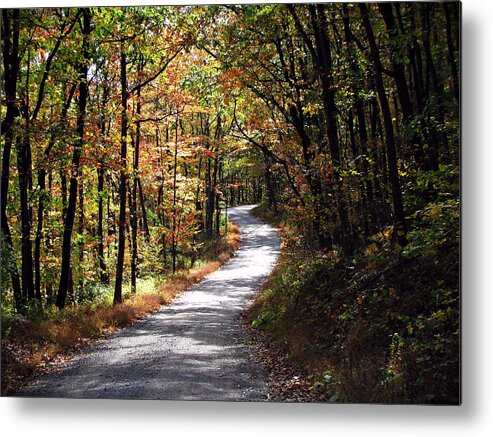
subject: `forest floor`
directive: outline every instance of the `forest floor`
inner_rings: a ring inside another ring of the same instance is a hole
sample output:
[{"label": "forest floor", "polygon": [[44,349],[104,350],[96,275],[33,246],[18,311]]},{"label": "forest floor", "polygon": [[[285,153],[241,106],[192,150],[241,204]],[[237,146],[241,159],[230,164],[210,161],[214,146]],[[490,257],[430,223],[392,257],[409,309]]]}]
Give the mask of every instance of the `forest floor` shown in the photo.
[{"label": "forest floor", "polygon": [[79,354],[57,371],[42,376],[15,394],[26,397],[53,397],[86,398],[223,400],[280,400],[278,396],[270,397],[268,372],[256,357],[259,347],[246,330],[241,315],[273,268],[279,253],[279,235],[271,226],[263,224],[249,214],[253,206],[241,206],[229,210],[231,219],[239,225],[241,245],[234,258],[167,306],[136,324],[118,331]]}]

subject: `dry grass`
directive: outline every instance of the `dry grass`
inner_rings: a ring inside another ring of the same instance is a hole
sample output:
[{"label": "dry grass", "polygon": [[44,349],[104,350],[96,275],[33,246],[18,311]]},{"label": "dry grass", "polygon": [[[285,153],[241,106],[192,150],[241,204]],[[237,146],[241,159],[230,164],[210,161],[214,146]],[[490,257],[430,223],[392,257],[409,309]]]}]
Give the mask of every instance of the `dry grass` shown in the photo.
[{"label": "dry grass", "polygon": [[12,394],[35,376],[57,368],[72,357],[74,353],[97,340],[105,337],[116,330],[134,323],[150,314],[159,310],[162,305],[170,304],[176,297],[214,271],[231,258],[239,246],[239,228],[231,223],[227,237],[220,240],[217,245],[216,252],[217,258],[195,269],[182,271],[172,277],[158,283],[153,293],[129,295],[122,304],[114,305],[106,304],[71,306],[60,312],[47,313],[44,318],[33,320],[19,319],[12,327],[11,334],[2,341],[2,395]]}]

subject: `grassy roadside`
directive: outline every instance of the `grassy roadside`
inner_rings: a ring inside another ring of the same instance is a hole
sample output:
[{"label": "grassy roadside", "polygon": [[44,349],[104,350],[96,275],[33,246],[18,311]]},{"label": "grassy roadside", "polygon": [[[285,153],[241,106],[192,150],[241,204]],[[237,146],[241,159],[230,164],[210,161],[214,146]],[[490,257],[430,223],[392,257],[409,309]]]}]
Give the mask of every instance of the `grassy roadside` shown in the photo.
[{"label": "grassy roadside", "polygon": [[373,253],[372,245],[361,255],[350,260],[342,258],[337,252],[306,249],[293,244],[289,228],[257,210],[256,216],[280,228],[283,235],[283,249],[278,264],[250,309],[247,317],[252,327],[264,333],[269,340],[288,355],[295,368],[302,369],[318,399],[333,402],[455,404],[459,401],[459,283],[458,246],[454,244],[442,244],[431,247],[426,254],[402,260],[390,251]]},{"label": "grassy roadside", "polygon": [[240,243],[239,229],[235,224],[229,223],[227,236],[218,241],[215,252],[215,259],[207,260],[200,266],[193,269],[181,271],[169,278],[152,280],[153,284],[138,294],[125,294],[123,304],[114,305],[110,303],[86,304],[68,306],[61,311],[51,308],[39,310],[28,319],[17,315],[10,321],[8,329],[3,329],[2,336],[2,380],[1,391],[2,395],[11,395],[35,376],[54,370],[71,358],[73,354],[96,341],[105,337],[117,329],[130,325],[152,313],[158,311],[161,306],[169,304],[179,295],[229,260],[238,248]]}]

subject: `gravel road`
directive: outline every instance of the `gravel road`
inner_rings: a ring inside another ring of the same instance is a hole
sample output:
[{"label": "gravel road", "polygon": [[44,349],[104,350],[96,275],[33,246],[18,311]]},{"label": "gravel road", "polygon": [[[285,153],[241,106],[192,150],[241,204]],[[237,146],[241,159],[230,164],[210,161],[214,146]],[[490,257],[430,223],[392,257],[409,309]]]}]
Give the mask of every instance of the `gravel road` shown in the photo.
[{"label": "gravel road", "polygon": [[242,206],[229,209],[229,217],[239,225],[241,234],[241,247],[231,260],[180,297],[170,305],[129,327],[115,333],[91,347],[88,351],[77,356],[59,371],[48,374],[38,379],[16,394],[24,397],[102,398],[137,399],[258,401],[267,399],[267,374],[251,358],[252,350],[245,344],[246,334],[241,324],[240,314],[248,305],[276,262],[280,240],[274,229],[252,217],[249,213],[254,206]]}]

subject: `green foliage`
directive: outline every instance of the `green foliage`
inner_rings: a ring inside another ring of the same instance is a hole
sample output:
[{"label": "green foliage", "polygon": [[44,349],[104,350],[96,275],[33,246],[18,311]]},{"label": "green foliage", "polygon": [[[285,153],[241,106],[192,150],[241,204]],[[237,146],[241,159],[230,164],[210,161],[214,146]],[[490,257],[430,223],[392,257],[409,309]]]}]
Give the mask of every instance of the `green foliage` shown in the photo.
[{"label": "green foliage", "polygon": [[[364,257],[356,265],[333,254],[293,251],[284,257],[251,309],[252,326],[265,331],[287,350],[293,360],[315,376],[313,390],[325,393],[327,401],[352,402],[447,403],[455,404],[458,400],[459,315],[458,274],[458,246],[435,245],[434,249],[398,263],[387,254],[377,268],[373,257]],[[390,263],[395,263],[395,268],[388,268]],[[377,269],[388,272],[381,275]]]}]

